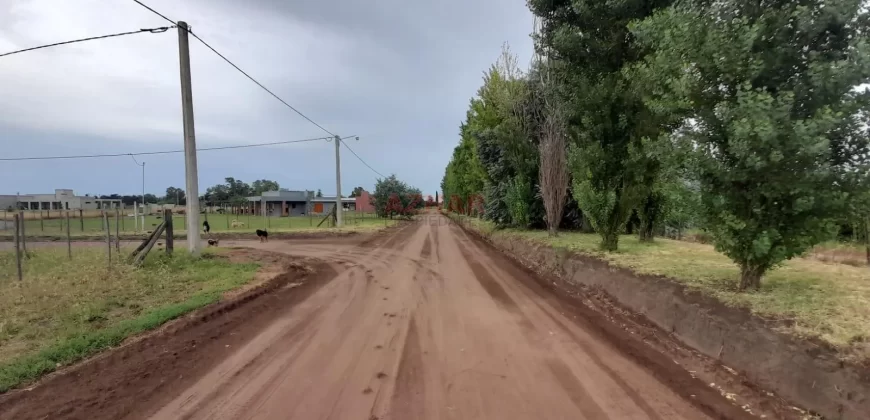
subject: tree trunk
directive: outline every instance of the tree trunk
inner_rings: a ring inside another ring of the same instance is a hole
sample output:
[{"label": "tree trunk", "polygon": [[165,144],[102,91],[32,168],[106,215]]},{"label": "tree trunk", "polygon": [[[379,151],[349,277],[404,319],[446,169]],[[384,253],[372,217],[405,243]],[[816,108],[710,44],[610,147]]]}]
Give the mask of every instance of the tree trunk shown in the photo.
[{"label": "tree trunk", "polygon": [[605,251],[610,252],[616,251],[618,248],[618,243],[619,237],[618,232],[614,231],[609,232],[601,232],[602,241],[600,245],[600,248]]},{"label": "tree trunk", "polygon": [[741,268],[741,274],[738,287],[740,291],[744,291],[748,289],[758,290],[760,287],[761,280],[764,270],[760,267],[743,264]]},{"label": "tree trunk", "polygon": [[639,238],[641,242],[653,242],[654,238],[654,226],[651,220],[642,220],[639,229]]},{"label": "tree trunk", "polygon": [[662,194],[657,192],[651,192],[642,202],[637,212],[640,220],[639,235],[640,242],[652,242],[655,235],[655,224],[661,216],[664,198]]}]

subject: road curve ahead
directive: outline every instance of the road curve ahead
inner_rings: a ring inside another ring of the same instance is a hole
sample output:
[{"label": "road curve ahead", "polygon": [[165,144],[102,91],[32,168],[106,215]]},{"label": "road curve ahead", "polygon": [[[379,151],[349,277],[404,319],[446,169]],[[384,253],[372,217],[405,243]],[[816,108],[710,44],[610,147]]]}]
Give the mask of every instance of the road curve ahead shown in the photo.
[{"label": "road curve ahead", "polygon": [[327,249],[275,241],[255,246],[288,254],[324,257],[340,269],[337,276],[305,301],[277,316],[272,324],[168,403],[139,413],[150,419],[362,419],[495,419],[705,419],[709,417],[657,380],[650,372],[561,312],[524,270],[471,237],[441,215],[430,215],[368,245]]}]

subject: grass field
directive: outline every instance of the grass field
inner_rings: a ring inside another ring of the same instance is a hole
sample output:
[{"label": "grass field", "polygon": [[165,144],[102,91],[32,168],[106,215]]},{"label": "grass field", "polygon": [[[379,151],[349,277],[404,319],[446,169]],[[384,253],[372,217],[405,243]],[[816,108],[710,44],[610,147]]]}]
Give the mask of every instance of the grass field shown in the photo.
[{"label": "grass field", "polygon": [[[258,215],[234,215],[208,214],[207,216],[212,232],[253,232],[257,229],[265,228],[271,232],[314,230],[332,228],[331,220],[328,220],[318,227],[324,215],[284,217],[265,217]],[[47,219],[43,220],[25,220],[25,235],[29,237],[38,236],[66,236],[66,222],[62,219]],[[366,230],[382,227],[389,222],[372,214],[352,212],[345,212],[344,229]],[[99,236],[106,233],[103,220],[99,218],[72,218],[70,222],[70,235],[75,236]],[[123,234],[132,234],[137,233],[134,218],[121,215],[119,219],[119,231]],[[175,234],[184,233],[186,228],[184,215],[175,215],[173,219]],[[147,229],[151,230],[163,220],[154,215],[148,215],[145,224]],[[109,221],[109,229],[114,235],[116,223],[113,212]],[[244,226],[233,228],[231,223],[233,219],[245,224]],[[13,230],[0,231],[0,234],[13,235]],[[206,214],[200,214],[201,222],[206,220]]]},{"label": "grass field", "polygon": [[202,259],[194,259],[180,253],[169,259],[162,253],[152,253],[141,268],[116,263],[110,273],[107,268],[103,248],[79,248],[71,262],[67,257],[65,249],[44,248],[31,252],[32,257],[25,265],[24,282],[19,282],[15,275],[14,255],[10,252],[0,252],[0,392],[107,348],[115,346],[129,336],[158,326],[185,313],[219,300],[223,292],[233,289],[250,281],[259,267],[255,264],[235,264],[207,252]]},{"label": "grass field", "polygon": [[636,236],[621,236],[618,252],[605,254],[598,249],[599,235],[570,232],[561,233],[558,238],[550,238],[545,231],[495,230],[492,224],[475,219],[464,219],[464,223],[491,235],[507,235],[600,258],[620,267],[628,268],[637,273],[666,276],[702,293],[715,297],[727,305],[747,308],[762,317],[791,319],[796,322],[786,332],[805,337],[816,337],[844,351],[847,356],[870,360],[870,269],[865,266],[856,266],[819,258],[817,253],[829,249],[823,246],[809,253],[806,257],[793,259],[763,277],[761,291],[738,292],[736,287],[739,274],[738,267],[725,256],[715,251],[712,245],[657,238],[653,243],[641,243]]}]

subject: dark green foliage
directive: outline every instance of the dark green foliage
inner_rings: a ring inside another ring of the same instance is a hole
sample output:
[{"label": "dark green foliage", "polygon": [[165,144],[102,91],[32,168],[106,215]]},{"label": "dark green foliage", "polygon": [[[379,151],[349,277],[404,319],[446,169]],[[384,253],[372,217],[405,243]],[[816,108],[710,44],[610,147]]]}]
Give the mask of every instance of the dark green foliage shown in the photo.
[{"label": "dark green foliage", "polygon": [[397,179],[394,174],[384,179],[379,179],[376,183],[374,191],[371,196],[371,200],[376,212],[379,217],[392,217],[396,215],[409,216],[425,206],[425,202],[419,189],[409,186],[405,183]]},{"label": "dark green foliage", "polygon": [[636,44],[630,34],[627,26],[632,20],[645,18],[658,8],[668,6],[671,1],[631,0],[610,3],[594,0],[530,0],[529,5],[533,13],[543,20],[542,30],[536,42],[538,50],[547,52],[553,62],[552,70],[560,87],[567,112],[573,143],[570,149],[569,159],[573,180],[573,194],[589,221],[602,238],[601,247],[606,250],[617,250],[618,237],[634,207],[646,196],[652,193],[658,167],[642,143],[642,139],[659,139],[670,121],[670,114],[658,115],[646,107],[641,96],[633,85],[633,79],[626,70],[632,63],[642,59],[649,52]]},{"label": "dark green foliage", "polygon": [[353,189],[349,197],[352,197],[350,198],[361,196],[361,195],[364,190],[364,188],[360,186],[358,186]]},{"label": "dark green foliage", "polygon": [[251,185],[251,189],[252,195],[260,195],[264,192],[273,191],[279,191],[280,187],[278,182],[264,179],[254,181]]},{"label": "dark green foliage", "polygon": [[867,39],[867,17],[859,0],[778,2],[762,5],[752,1],[736,0],[723,2],[687,2],[634,25],[634,34],[647,46],[657,51],[638,67],[638,73],[649,85],[647,104],[653,108],[683,113],[685,118],[693,118],[684,128],[695,144],[703,216],[718,248],[741,266],[740,288],[759,288],[761,275],[779,263],[794,257],[832,235],[832,221],[844,212],[848,197],[848,174],[862,168],[867,153],[865,116],[866,95],[856,92],[855,87],[868,81],[870,74]]},{"label": "dark green foliage", "polygon": [[480,213],[501,227],[512,226],[521,227],[540,226],[543,222],[543,209],[537,191],[538,154],[536,145],[527,133],[524,123],[523,110],[528,99],[528,80],[517,70],[515,58],[505,49],[501,58],[484,76],[484,83],[477,95],[471,102],[467,117],[460,130],[460,141],[447,168],[442,184],[442,189],[447,208],[468,214]]}]

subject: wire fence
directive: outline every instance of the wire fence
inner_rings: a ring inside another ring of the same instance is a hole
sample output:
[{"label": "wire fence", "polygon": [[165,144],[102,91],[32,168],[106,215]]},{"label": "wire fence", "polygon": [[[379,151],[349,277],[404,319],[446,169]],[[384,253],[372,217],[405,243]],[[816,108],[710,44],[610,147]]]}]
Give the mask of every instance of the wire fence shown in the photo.
[{"label": "wire fence", "polygon": [[[132,239],[147,234],[162,222],[162,207],[154,206],[156,210],[147,210],[144,215],[132,209],[82,210],[28,210],[18,211],[0,210],[0,240],[11,240],[14,232],[13,218],[17,215],[23,220],[20,235],[27,238],[50,240],[61,240],[65,238],[68,231],[73,240],[92,239],[101,240],[105,233],[117,234],[123,239],[128,237]],[[335,226],[334,217],[329,217],[331,210],[317,212],[307,211],[302,214],[274,214],[274,211],[263,214],[258,210],[240,209],[218,206],[209,206],[204,208],[200,216],[200,223],[208,222],[210,233],[230,232],[245,233],[260,229],[278,232],[331,228]],[[344,228],[355,228],[389,223],[385,219],[379,218],[373,213],[345,209],[342,213]],[[173,220],[176,236],[183,235],[187,229],[187,222],[183,207],[178,207],[173,210]],[[198,228],[203,231],[204,226]]]},{"label": "wire fence", "polygon": [[[110,273],[117,264],[130,264],[131,252],[163,224],[167,216],[172,218],[173,238],[185,238],[186,215],[163,210],[138,216],[130,209],[110,209],[93,211],[0,211],[0,267],[4,267],[4,277],[17,278],[24,281],[30,264],[40,264],[39,254],[56,255],[65,254],[71,260],[82,257],[82,263],[93,264],[96,253],[102,255]],[[202,232],[205,240],[221,234],[230,234],[232,239],[243,239],[247,235],[256,240],[254,232],[258,229],[265,229],[271,233],[292,232],[329,231],[335,224],[331,211],[325,214],[310,212],[304,215],[264,215],[246,211],[228,212],[206,207],[200,216],[200,220],[209,224],[209,233]],[[361,211],[345,210],[342,214],[345,229],[373,229],[393,225],[394,221]],[[158,252],[164,252],[172,241],[164,234],[152,244]]]}]

